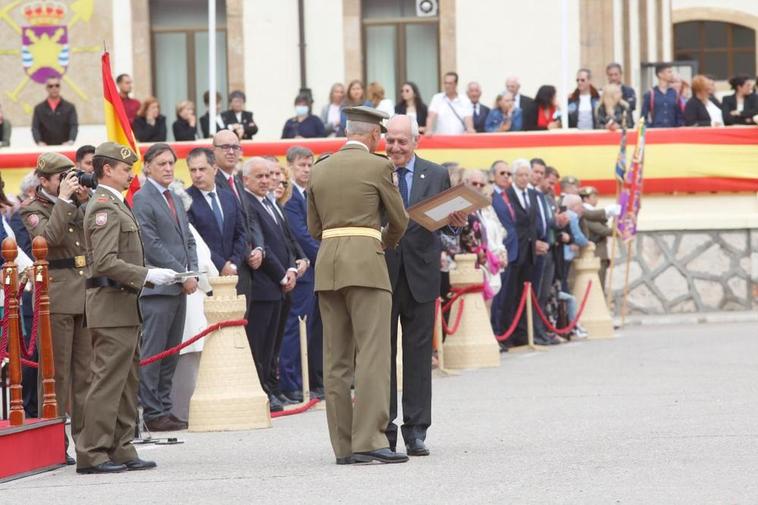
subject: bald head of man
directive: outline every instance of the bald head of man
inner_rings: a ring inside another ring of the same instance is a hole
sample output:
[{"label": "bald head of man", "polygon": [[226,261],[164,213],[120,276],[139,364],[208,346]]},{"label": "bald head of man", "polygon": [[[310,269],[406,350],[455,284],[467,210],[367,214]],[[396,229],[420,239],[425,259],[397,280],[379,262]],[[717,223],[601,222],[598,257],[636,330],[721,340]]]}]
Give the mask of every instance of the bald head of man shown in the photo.
[{"label": "bald head of man", "polygon": [[236,134],[229,130],[224,129],[216,133],[213,138],[213,150],[216,162],[216,166],[228,175],[232,175],[240,159],[241,153],[241,145],[239,139]]}]

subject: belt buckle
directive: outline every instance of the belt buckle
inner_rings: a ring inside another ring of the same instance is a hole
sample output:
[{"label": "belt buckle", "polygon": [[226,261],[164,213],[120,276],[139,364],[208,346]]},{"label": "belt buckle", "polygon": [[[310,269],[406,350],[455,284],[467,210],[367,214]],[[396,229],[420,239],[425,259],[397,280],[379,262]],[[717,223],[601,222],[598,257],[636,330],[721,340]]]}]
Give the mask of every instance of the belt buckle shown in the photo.
[{"label": "belt buckle", "polygon": [[86,266],[86,258],[84,255],[74,256],[74,264],[76,268],[82,268]]}]

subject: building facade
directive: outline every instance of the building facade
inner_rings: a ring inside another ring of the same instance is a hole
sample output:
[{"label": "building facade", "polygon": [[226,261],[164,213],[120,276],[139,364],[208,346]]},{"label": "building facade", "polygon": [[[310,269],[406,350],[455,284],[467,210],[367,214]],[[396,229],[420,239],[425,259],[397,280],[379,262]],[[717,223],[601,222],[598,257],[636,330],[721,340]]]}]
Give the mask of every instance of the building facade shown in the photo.
[{"label": "building facade", "polygon": [[[614,60],[624,65],[626,81],[639,90],[652,86],[651,63],[678,60],[690,61],[690,71],[712,74],[719,82],[719,90],[726,90],[726,78],[737,73],[756,74],[758,2],[751,0],[551,0],[536,2],[498,0],[216,0],[216,77],[224,109],[229,91],[239,89],[247,94],[247,108],[254,111],[260,139],[277,139],[287,118],[293,115],[293,99],[304,87],[313,94],[315,112],[325,104],[331,84],[356,79],[381,82],[388,98],[396,102],[399,86],[408,79],[417,83],[426,102],[439,88],[441,74],[452,69],[459,72],[461,92],[468,81],[479,81],[483,90],[482,102],[489,105],[503,89],[507,76],[519,76],[524,94],[533,95],[541,84],[555,84],[562,96],[573,90],[575,70],[584,66],[592,70],[596,85],[604,83],[604,66]],[[169,123],[173,120],[175,103],[186,98],[196,102],[198,115],[205,113],[202,96],[208,87],[208,0],[157,0],[0,1],[0,25],[0,66],[3,76],[0,100],[5,116],[14,123],[13,146],[30,146],[31,107],[44,98],[43,84],[31,77],[20,56],[36,46],[23,38],[17,43],[21,27],[33,24],[24,14],[29,5],[53,6],[64,14],[46,23],[64,28],[69,61],[58,69],[64,76],[64,96],[79,108],[82,141],[96,142],[103,139],[99,54],[104,42],[111,50],[114,75],[125,72],[134,76],[134,97],[156,96]],[[431,6],[430,12],[419,12],[420,3]]]}]

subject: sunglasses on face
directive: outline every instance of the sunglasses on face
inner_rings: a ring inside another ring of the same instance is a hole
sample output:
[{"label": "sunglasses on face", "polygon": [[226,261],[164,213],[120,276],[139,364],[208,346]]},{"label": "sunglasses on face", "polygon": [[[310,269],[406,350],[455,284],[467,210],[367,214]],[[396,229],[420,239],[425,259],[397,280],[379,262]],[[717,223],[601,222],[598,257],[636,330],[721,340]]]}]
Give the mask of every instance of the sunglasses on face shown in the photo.
[{"label": "sunglasses on face", "polygon": [[223,151],[237,151],[241,149],[241,146],[238,144],[229,144],[215,145],[214,143],[214,147],[222,150]]},{"label": "sunglasses on face", "polygon": [[289,184],[287,181],[283,181],[279,183],[285,188],[287,188]]},{"label": "sunglasses on face", "polygon": [[45,86],[49,89],[52,88],[60,88],[60,84],[49,84]]},{"label": "sunglasses on face", "polygon": [[486,185],[486,183],[478,182],[471,182],[470,184],[475,187],[484,188]]},{"label": "sunglasses on face", "polygon": [[510,177],[512,176],[512,172],[505,171],[501,171],[497,173],[499,174],[497,175]]}]

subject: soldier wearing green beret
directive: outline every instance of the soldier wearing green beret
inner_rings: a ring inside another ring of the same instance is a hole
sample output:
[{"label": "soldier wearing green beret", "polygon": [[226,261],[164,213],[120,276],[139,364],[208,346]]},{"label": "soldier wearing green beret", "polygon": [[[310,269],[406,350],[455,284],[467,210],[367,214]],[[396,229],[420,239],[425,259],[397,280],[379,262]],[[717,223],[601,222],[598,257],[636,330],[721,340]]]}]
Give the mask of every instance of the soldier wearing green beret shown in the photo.
[{"label": "soldier wearing green beret", "polygon": [[[71,435],[75,444],[82,429],[84,404],[89,386],[92,343],[89,332],[84,326],[85,300],[85,277],[87,270],[83,224],[85,203],[89,197],[89,189],[80,186],[76,174],[71,170],[75,164],[67,157],[55,152],[46,152],[38,157],[35,172],[40,182],[34,199],[20,208],[22,220],[31,238],[41,236],[46,240],[48,248],[50,312],[55,376],[56,397],[59,413],[63,416],[68,404],[71,421]],[[74,464],[74,460],[67,454],[66,458],[67,464]],[[68,449],[69,441],[67,436],[65,442]],[[41,388],[42,379],[37,382]],[[39,394],[40,403],[43,397]]]},{"label": "soldier wearing green beret", "polygon": [[[396,246],[405,231],[408,220],[399,191],[393,179],[394,167],[386,157],[372,153],[380,141],[380,131],[387,131],[381,123],[388,115],[367,106],[346,108],[348,142],[336,153],[320,159],[313,167],[308,195],[308,228],[311,235],[321,242],[315,265],[315,289],[318,293],[324,332],[324,377],[328,426],[337,464],[374,461],[393,463],[408,461],[408,456],[391,451],[384,431],[389,421],[390,383],[390,327],[392,300],[391,286],[383,249]],[[350,391],[354,382],[356,402],[352,403]],[[383,215],[389,224],[381,230]]]},{"label": "soldier wearing green beret", "polygon": [[96,148],[92,164],[99,184],[84,215],[84,232],[90,275],[86,281],[86,316],[93,343],[92,378],[84,410],[84,427],[76,443],[78,473],[109,473],[154,468],[157,464],[139,458],[132,443],[138,411],[137,404],[140,330],[141,320],[138,308],[138,295],[144,284],[166,285],[175,282],[176,272],[166,269],[149,269],[144,266],[144,254],[137,221],[122,196],[133,178],[132,165],[138,158],[130,148],[107,141]]}]

